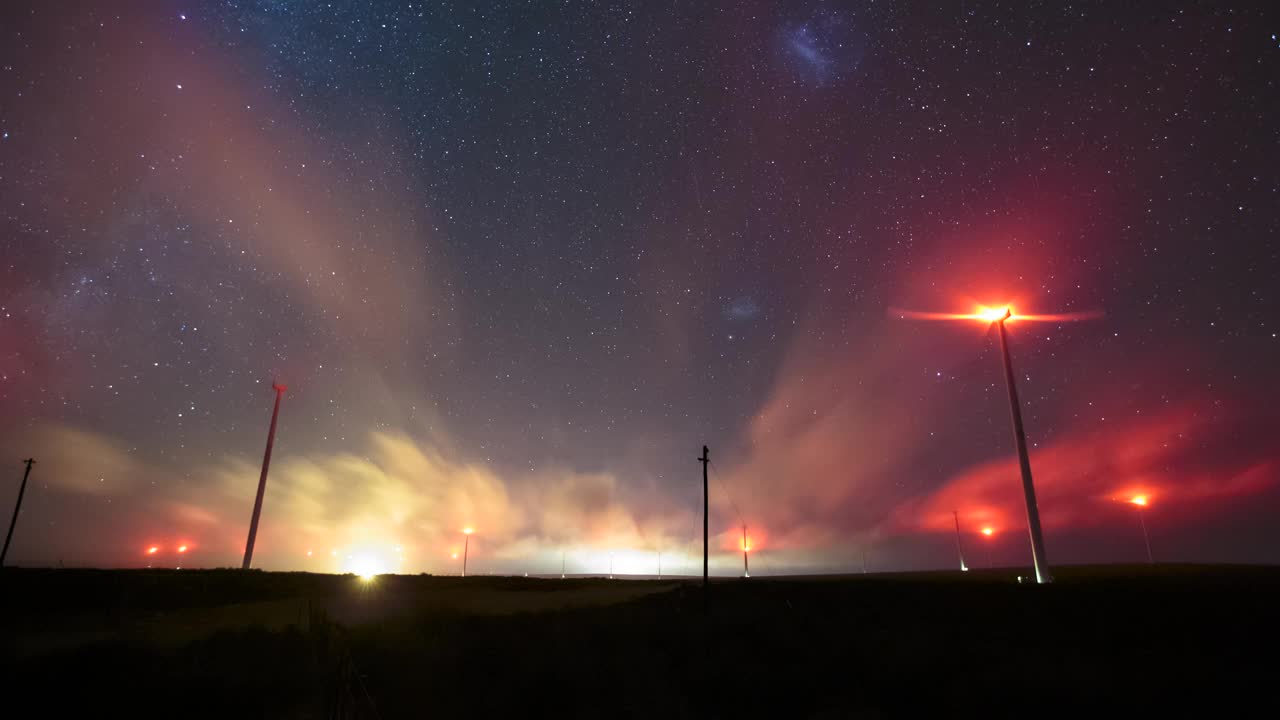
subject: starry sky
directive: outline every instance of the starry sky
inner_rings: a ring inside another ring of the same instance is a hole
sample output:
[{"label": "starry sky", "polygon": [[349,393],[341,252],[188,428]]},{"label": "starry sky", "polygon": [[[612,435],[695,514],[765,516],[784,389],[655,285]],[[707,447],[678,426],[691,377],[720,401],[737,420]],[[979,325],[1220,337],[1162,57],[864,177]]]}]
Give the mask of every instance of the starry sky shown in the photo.
[{"label": "starry sky", "polygon": [[1157,560],[1279,562],[1277,412],[1280,142],[1280,18],[1255,3],[701,2],[194,2],[3,3],[0,20],[0,445],[9,461],[0,496],[7,515],[27,456],[36,459],[9,562],[33,565],[239,565],[277,380],[287,384],[254,565],[278,569],[456,572],[464,526],[474,572],[604,572],[611,557],[620,572],[693,571],[700,551],[701,445],[710,445],[713,571],[736,573],[743,523],[762,573],[953,567],[955,510],[972,557],[990,549],[996,564],[1030,562],[997,338],[986,323],[921,321],[906,311],[967,312],[982,304],[1089,318],[1008,324],[1051,563],[1120,562],[1146,557],[1132,495],[1141,494]]}]

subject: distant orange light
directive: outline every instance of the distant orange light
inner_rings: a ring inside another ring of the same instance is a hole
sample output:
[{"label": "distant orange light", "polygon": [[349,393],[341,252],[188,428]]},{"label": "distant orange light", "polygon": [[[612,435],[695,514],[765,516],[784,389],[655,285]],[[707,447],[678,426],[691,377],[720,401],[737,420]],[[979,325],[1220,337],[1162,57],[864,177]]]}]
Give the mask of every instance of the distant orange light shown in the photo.
[{"label": "distant orange light", "polygon": [[147,548],[147,554],[152,555],[156,554],[158,552],[159,548],[155,546],[154,546]]},{"label": "distant orange light", "polygon": [[982,529],[982,534],[989,537],[993,535],[994,531],[991,527],[986,527]]},{"label": "distant orange light", "polygon": [[455,561],[458,557],[458,553],[454,552],[451,555],[452,559],[455,559]]},{"label": "distant orange light", "polygon": [[1131,498],[1130,502],[1135,505],[1140,506],[1147,506],[1149,501],[1147,495],[1138,495]]},{"label": "distant orange light", "polygon": [[463,529],[463,533],[467,535],[473,534],[474,530],[470,527],[468,527]]},{"label": "distant orange light", "polygon": [[180,553],[184,553],[188,550],[188,546],[186,545],[182,545],[178,547],[177,551]]},{"label": "distant orange light", "polygon": [[306,553],[307,558],[312,556],[312,550],[308,550]]}]

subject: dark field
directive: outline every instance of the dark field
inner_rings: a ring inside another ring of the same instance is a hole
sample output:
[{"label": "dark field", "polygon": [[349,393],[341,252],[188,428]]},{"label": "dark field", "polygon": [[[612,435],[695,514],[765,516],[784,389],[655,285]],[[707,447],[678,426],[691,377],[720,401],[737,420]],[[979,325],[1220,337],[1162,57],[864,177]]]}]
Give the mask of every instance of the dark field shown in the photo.
[{"label": "dark field", "polygon": [[944,712],[982,716],[1151,713],[1158,708],[1275,717],[1280,569],[1204,566],[1056,568],[1053,587],[1017,585],[1013,571],[718,581],[712,584],[706,613],[697,583],[587,579],[380,577],[370,584],[349,576],[227,571],[4,570],[0,575],[3,603],[3,671],[9,699],[46,717],[95,714],[183,717],[902,717]]}]

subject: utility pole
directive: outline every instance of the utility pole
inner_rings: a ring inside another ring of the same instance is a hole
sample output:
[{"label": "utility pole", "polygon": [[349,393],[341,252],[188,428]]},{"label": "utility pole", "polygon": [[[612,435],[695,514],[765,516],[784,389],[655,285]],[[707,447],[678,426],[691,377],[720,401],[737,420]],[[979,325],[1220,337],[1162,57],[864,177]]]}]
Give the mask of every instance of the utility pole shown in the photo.
[{"label": "utility pole", "polygon": [[266,484],[282,396],[287,389],[285,385],[273,382],[272,387],[276,394],[259,483],[258,487],[242,566],[244,570],[250,569]]},{"label": "utility pole", "polygon": [[1037,582],[1042,585],[1053,581],[1049,571],[1029,458],[1019,400],[1015,383],[1015,376],[1008,346],[1005,323],[1012,315],[1011,310],[1006,309],[1004,317],[996,322],[998,329],[1011,411],[1012,423],[1019,460],[1027,518]]},{"label": "utility pole", "polygon": [[657,554],[658,558],[658,579],[662,581],[662,566],[661,562],[662,558],[662,551],[659,549]]},{"label": "utility pole", "polygon": [[29,458],[23,461],[26,467],[20,488],[11,522],[2,551],[0,551],[0,567],[3,567],[6,556],[9,548],[20,510],[27,483],[32,466],[36,462],[33,458]]},{"label": "utility pole", "polygon": [[956,543],[962,572],[967,572],[968,570],[965,562],[961,542],[960,528],[958,520],[958,512],[953,509],[953,515],[955,520],[956,538]]},{"label": "utility pole", "polygon": [[702,455],[699,459],[703,466],[703,488],[704,492],[703,533],[703,587],[705,591],[708,586],[708,576],[709,558],[708,551],[709,523],[708,518],[709,510],[708,479],[709,449],[704,444]]},{"label": "utility pole", "polygon": [[748,546],[746,525],[744,523],[742,527],[743,533],[743,538],[742,545],[743,549],[744,571],[744,578],[749,578],[748,553]]},{"label": "utility pole", "polygon": [[472,532],[471,528],[464,529],[464,553],[462,573],[462,577],[466,578],[466,572],[469,549],[469,539]]},{"label": "utility pole", "polygon": [[562,568],[561,579],[565,579],[566,575],[565,574],[565,552],[562,548]]}]

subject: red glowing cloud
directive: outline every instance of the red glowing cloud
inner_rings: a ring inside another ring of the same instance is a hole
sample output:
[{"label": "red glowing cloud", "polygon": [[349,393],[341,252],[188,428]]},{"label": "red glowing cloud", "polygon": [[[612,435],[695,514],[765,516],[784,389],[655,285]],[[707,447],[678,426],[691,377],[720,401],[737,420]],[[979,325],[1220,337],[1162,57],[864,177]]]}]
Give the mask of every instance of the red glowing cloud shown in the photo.
[{"label": "red glowing cloud", "polygon": [[[1246,459],[1230,467],[1198,469],[1194,453],[1217,440],[1214,425],[1191,406],[1114,427],[1074,433],[1030,453],[1039,509],[1044,526],[1052,528],[1087,527],[1105,522],[1105,504],[1134,503],[1141,497],[1145,505],[1203,512],[1204,502],[1226,503],[1241,497],[1255,495],[1277,484],[1280,466],[1274,458]],[[892,523],[898,528],[948,532],[953,526],[952,510],[958,510],[965,526],[1000,528],[1026,527],[1017,460],[1013,455],[983,463],[960,473],[926,499],[899,508]]]}]

